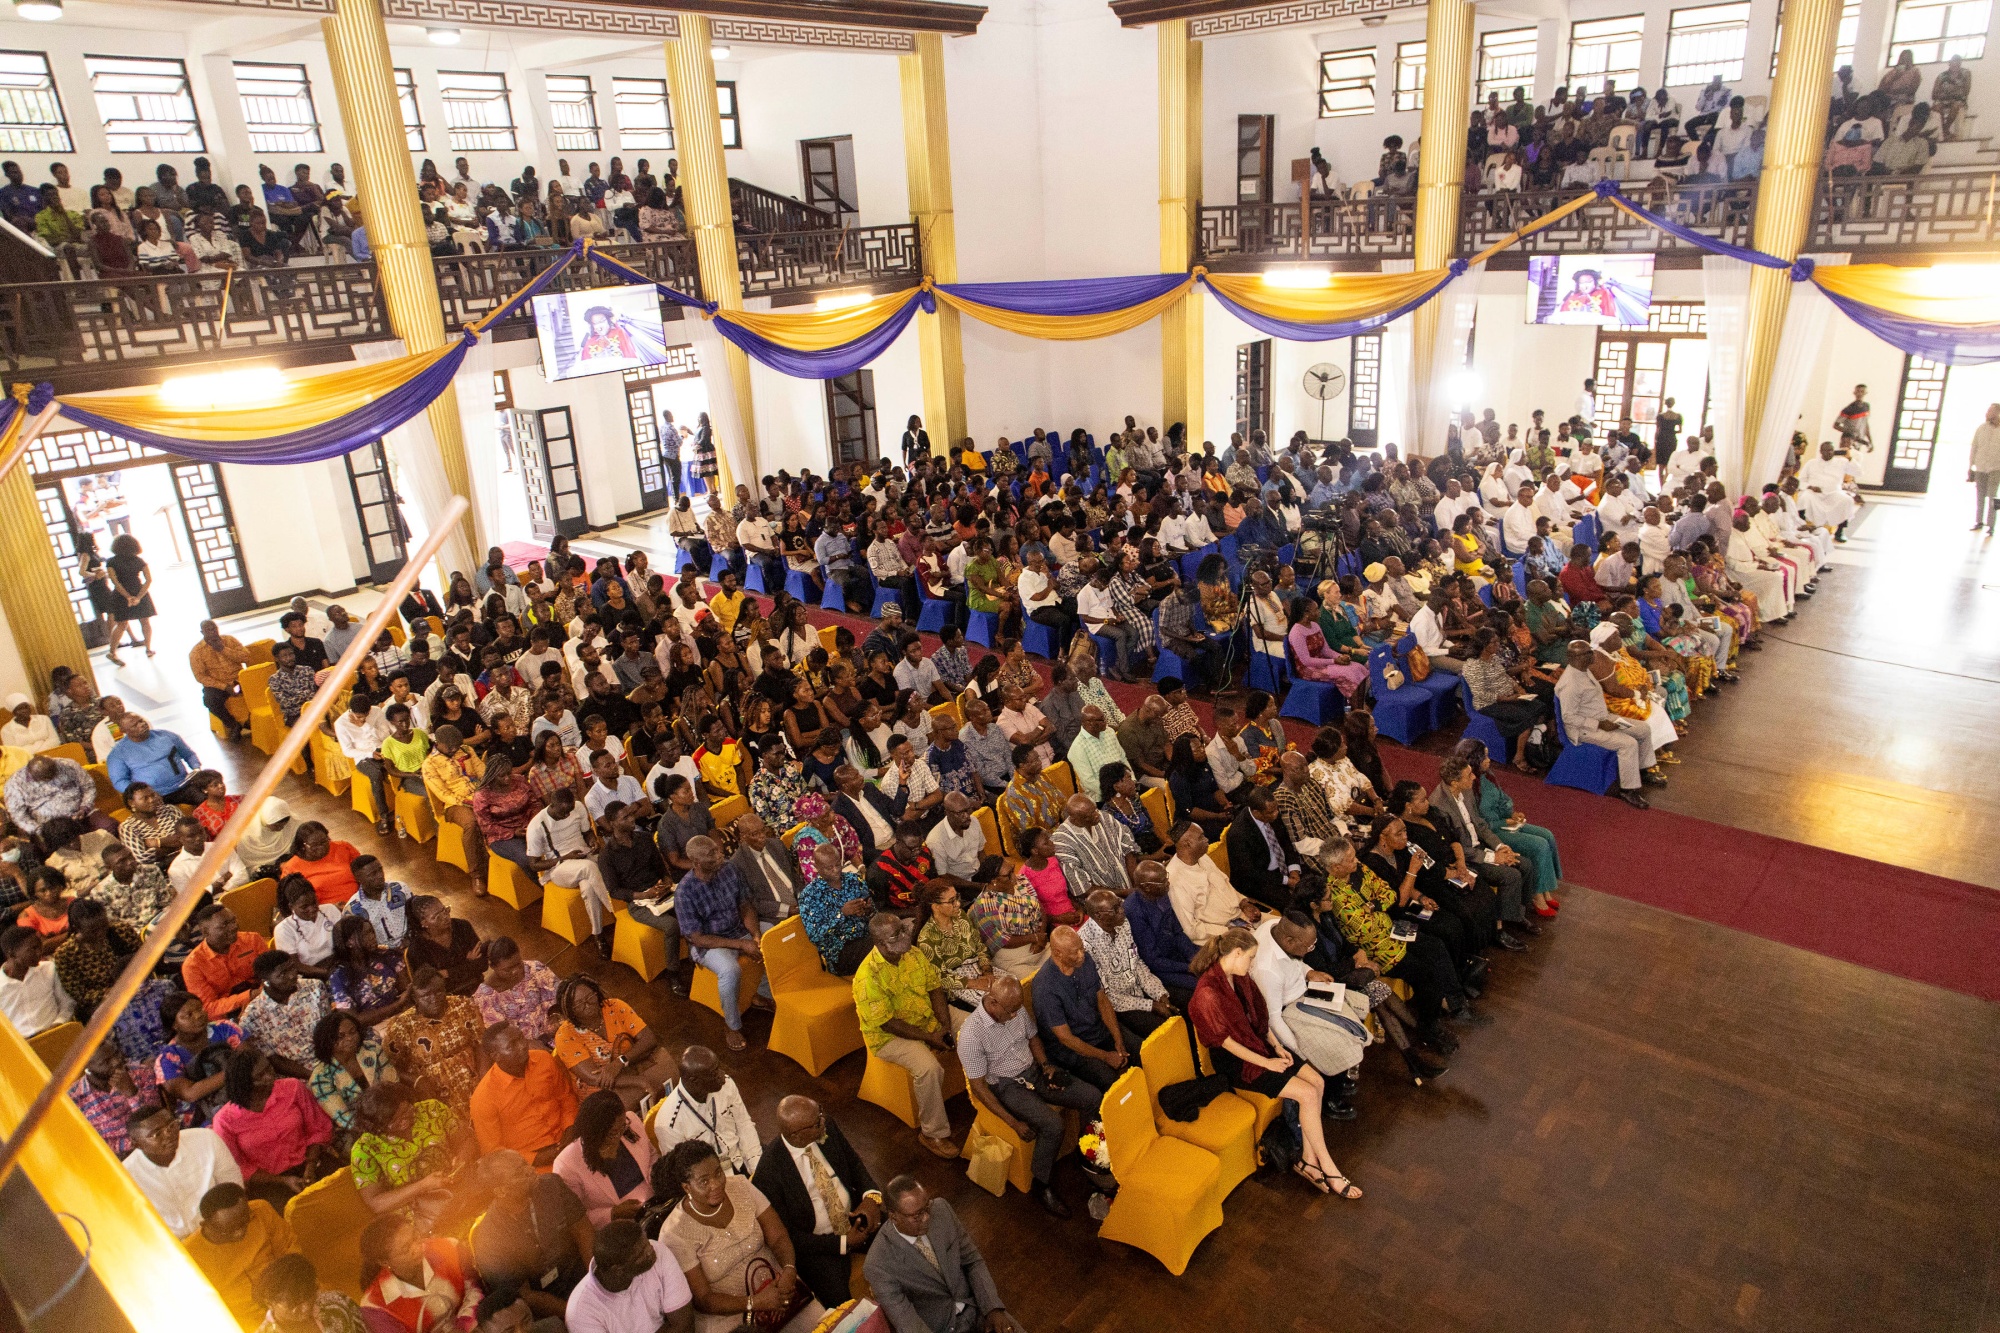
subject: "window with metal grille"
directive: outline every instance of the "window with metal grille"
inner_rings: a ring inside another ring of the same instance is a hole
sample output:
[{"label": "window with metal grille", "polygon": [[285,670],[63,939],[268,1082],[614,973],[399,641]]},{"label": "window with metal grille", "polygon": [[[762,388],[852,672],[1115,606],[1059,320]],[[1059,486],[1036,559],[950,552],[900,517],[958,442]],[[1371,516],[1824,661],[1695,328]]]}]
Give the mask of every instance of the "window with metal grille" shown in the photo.
[{"label": "window with metal grille", "polygon": [[1946,62],[1954,55],[1970,60],[1982,58],[1991,15],[1991,0],[1899,0],[1887,59],[1893,64],[1906,49],[1920,65]]},{"label": "window with metal grille", "polygon": [[719,81],[716,86],[722,145],[726,149],[739,149],[743,146],[740,124],[736,82],[732,81]]},{"label": "window with metal grille", "polygon": [[592,84],[589,76],[570,76],[548,75],[545,80],[556,149],[565,151],[596,152],[601,150],[600,127]]},{"label": "window with metal grille", "polygon": [[[1839,19],[1836,46],[1832,66],[1835,71],[1853,63],[1858,29],[1860,0],[1845,0]],[[1775,77],[1777,70],[1779,53],[1784,33],[1784,6],[1781,2],[1773,42],[1770,73]]]},{"label": "window with metal grille", "polygon": [[1940,425],[1950,366],[1915,355],[1906,355],[1890,449],[1882,485],[1884,489],[1922,492],[1927,489]]},{"label": "window with metal grille", "polygon": [[1577,22],[1571,28],[1567,81],[1573,89],[1586,82],[1597,88],[1606,80],[1628,87],[1637,82],[1643,41],[1644,15],[1633,15]]},{"label": "window with metal grille", "polygon": [[0,153],[69,153],[75,150],[45,53],[0,50]]},{"label": "window with metal grille", "polygon": [[1348,435],[1356,446],[1364,448],[1376,447],[1381,385],[1382,334],[1376,332],[1357,335],[1352,339],[1350,349],[1350,411]]},{"label": "window with metal grille", "polygon": [[1703,85],[1718,76],[1728,83],[1742,78],[1750,5],[1746,2],[1676,10],[1671,12],[1664,83],[1669,86]]},{"label": "window with metal grille", "polygon": [[1375,107],[1376,52],[1372,47],[1323,53],[1320,57],[1319,114],[1322,119],[1371,114]]},{"label": "window with metal grille", "polygon": [[1237,350],[1235,390],[1236,430],[1248,438],[1252,431],[1261,430],[1268,435],[1271,424],[1271,382],[1270,377],[1272,340],[1266,339],[1239,346]]},{"label": "window with metal grille", "polygon": [[85,62],[99,116],[103,123],[109,150],[114,153],[175,153],[204,152],[206,148],[183,62],[177,59],[86,56]]},{"label": "window with metal grille", "polygon": [[1484,105],[1490,93],[1499,93],[1503,104],[1509,102],[1514,88],[1524,88],[1528,97],[1533,97],[1538,58],[1538,33],[1535,27],[1486,32],[1480,36],[1479,73],[1476,101]]},{"label": "window with metal grille", "polygon": [[240,103],[251,145],[254,151],[293,154],[315,154],[322,151],[321,134],[304,65],[235,62],[233,66]]},{"label": "window with metal grille", "polygon": [[408,149],[413,152],[425,152],[425,135],[412,72],[408,69],[396,68],[394,74],[398,101]]},{"label": "window with metal grille", "polygon": [[1399,111],[1420,110],[1423,106],[1426,66],[1426,41],[1398,43],[1396,55],[1393,102],[1394,109]]},{"label": "window with metal grille", "polygon": [[451,151],[514,151],[517,147],[517,137],[507,82],[504,73],[440,71],[438,77],[446,115],[448,144]]},{"label": "window with metal grille", "polygon": [[675,145],[667,82],[663,80],[632,78],[613,78],[612,83],[614,106],[621,147],[626,151],[643,150],[671,151]]}]

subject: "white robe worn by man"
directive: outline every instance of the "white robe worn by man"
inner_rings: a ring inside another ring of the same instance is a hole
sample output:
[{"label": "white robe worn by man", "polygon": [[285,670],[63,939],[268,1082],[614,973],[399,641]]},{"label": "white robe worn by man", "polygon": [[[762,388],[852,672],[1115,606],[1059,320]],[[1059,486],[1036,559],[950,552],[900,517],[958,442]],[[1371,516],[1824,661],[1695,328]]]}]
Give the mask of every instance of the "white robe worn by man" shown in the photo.
[{"label": "white robe worn by man", "polygon": [[1634,497],[1630,491],[1621,487],[1613,488],[1607,484],[1607,492],[1597,506],[1597,511],[1604,530],[1616,533],[1622,542],[1634,540],[1641,526],[1645,507],[1643,500]]},{"label": "white robe worn by man", "polygon": [[1785,592],[1785,580],[1778,569],[1765,567],[1747,531],[1732,529],[1725,558],[1728,575],[1756,596],[1759,608],[1768,620],[1792,614],[1792,605]]},{"label": "white robe worn by man", "polygon": [[1812,523],[1836,530],[1851,520],[1858,509],[1858,502],[1845,488],[1852,469],[1849,460],[1833,453],[1830,446],[1822,444],[1819,456],[1806,460],[1799,470],[1800,497],[1806,516]]}]

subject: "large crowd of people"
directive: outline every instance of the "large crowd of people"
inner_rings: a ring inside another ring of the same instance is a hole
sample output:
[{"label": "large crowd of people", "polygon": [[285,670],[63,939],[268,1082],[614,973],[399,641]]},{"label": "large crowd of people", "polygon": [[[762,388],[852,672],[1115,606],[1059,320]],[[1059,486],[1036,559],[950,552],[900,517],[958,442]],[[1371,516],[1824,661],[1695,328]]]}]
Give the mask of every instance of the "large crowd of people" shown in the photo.
[{"label": "large crowd of people", "polygon": [[[1011,1328],[1002,1297],[949,1205],[907,1174],[879,1186],[827,1107],[792,1095],[760,1126],[729,1071],[770,991],[756,980],[765,932],[796,916],[828,974],[848,978],[868,1055],[909,1072],[921,1149],[956,1158],[942,1054],[955,1048],[974,1101],[1031,1145],[1035,1198],[1059,1220],[1063,1112],[1093,1113],[1147,1036],[1180,1014],[1229,1084],[1297,1104],[1296,1173],[1315,1191],[1362,1197],[1333,1154],[1372,1044],[1419,1084],[1440,1077],[1505,965],[1560,918],[1561,851],[1490,772],[1547,763],[1557,705],[1572,741],[1616,751],[1622,797],[1641,807],[1694,707],[1806,599],[1857,502],[1842,453],[1827,443],[1761,496],[1729,496],[1705,432],[1684,435],[1670,399],[1652,439],[1596,425],[1588,397],[1557,432],[1462,416],[1434,459],[1236,436],[1224,450],[1140,426],[937,452],[912,417],[901,462],[790,476],[675,501],[681,571],[654,570],[646,551],[588,559],[563,541],[517,568],[501,552],[400,604],[401,630],[372,642],[313,755],[371,791],[379,821],[346,837],[267,798],[225,869],[70,1094],[246,1325],[280,1332],[367,1329],[720,1329],[744,1320],[803,1331],[851,1296],[851,1254],[898,1332]],[[0,1010],[27,1034],[91,1015],[240,802],[185,740],[68,673],[43,701],[9,699],[0,870]],[[448,875],[406,885],[373,853],[401,846],[395,794],[421,793],[459,833],[474,895],[513,875],[579,893],[592,929],[567,978],[451,912]],[[1456,672],[1507,739],[1504,756],[1468,738],[1392,777],[1368,706],[1395,669]],[[666,937],[657,1011],[675,1015],[701,968],[725,1018],[721,1051],[652,1024],[599,983],[623,917]],[[319,1282],[285,1203],[342,1167],[376,1218],[361,1236],[360,1302]],[[361,631],[358,620],[297,601],[270,647],[269,700],[288,726]],[[189,662],[205,706],[236,745],[248,648],[208,622]],[[1287,727],[1265,682],[1330,682],[1338,720]],[[273,937],[244,928],[218,893],[262,878],[276,881]]]}]

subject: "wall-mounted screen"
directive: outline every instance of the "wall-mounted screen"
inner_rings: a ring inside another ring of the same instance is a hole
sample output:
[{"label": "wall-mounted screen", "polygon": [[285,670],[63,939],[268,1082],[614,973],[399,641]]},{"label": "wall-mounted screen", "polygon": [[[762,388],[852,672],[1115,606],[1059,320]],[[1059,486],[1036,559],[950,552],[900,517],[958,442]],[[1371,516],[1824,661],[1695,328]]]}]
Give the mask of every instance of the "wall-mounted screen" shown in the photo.
[{"label": "wall-mounted screen", "polygon": [[666,340],[659,298],[651,286],[633,285],[536,296],[532,301],[544,376],[553,381],[660,364],[665,360]]},{"label": "wall-mounted screen", "polygon": [[1526,322],[1556,325],[1585,325],[1617,329],[1641,329],[1647,326],[1653,287],[1654,256],[1647,254],[1540,256],[1529,258]]}]

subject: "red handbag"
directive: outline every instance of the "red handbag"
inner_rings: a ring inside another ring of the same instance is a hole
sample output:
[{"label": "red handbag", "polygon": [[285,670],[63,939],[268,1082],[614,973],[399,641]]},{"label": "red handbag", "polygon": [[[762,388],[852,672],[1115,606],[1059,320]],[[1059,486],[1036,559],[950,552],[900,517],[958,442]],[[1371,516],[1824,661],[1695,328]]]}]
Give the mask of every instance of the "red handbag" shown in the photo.
[{"label": "red handbag", "polygon": [[[792,1296],[786,1305],[773,1309],[753,1310],[745,1321],[747,1326],[763,1329],[779,1329],[789,1323],[813,1298],[810,1288],[801,1280],[795,1282]],[[749,1261],[745,1271],[746,1289],[752,1297],[777,1281],[780,1272],[769,1258],[759,1255]]]}]

